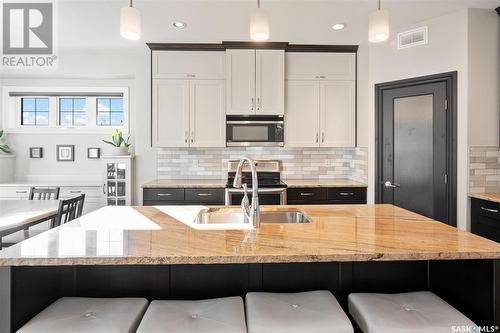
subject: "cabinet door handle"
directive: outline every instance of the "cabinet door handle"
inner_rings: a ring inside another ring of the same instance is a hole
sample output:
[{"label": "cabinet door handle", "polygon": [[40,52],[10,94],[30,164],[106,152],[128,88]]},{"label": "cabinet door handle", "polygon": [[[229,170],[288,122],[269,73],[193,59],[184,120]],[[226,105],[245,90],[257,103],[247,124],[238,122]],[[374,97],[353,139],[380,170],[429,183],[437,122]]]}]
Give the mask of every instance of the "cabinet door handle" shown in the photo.
[{"label": "cabinet door handle", "polygon": [[339,195],[344,196],[352,196],[355,194],[352,192],[340,192]]},{"label": "cabinet door handle", "polygon": [[196,75],[194,74],[187,74],[187,77],[192,78],[196,77]]},{"label": "cabinet door handle", "polygon": [[195,138],[194,135],[194,131],[191,131],[191,143],[194,143]]},{"label": "cabinet door handle", "polygon": [[20,194],[25,194],[28,192],[25,190],[23,191],[15,191],[15,193]]},{"label": "cabinet door handle", "polygon": [[300,195],[303,196],[312,196],[316,195],[314,193],[306,192],[301,192]]},{"label": "cabinet door handle", "polygon": [[484,208],[486,207],[481,206],[481,210],[488,211],[486,212],[498,213],[498,210],[496,209]]},{"label": "cabinet door handle", "polygon": [[254,108],[254,102],[255,102],[253,97],[252,96],[250,103],[250,110],[252,110],[253,112]]},{"label": "cabinet door handle", "polygon": [[188,131],[185,131],[185,143],[188,143]]},{"label": "cabinet door handle", "polygon": [[105,189],[105,185],[107,184],[103,184],[102,188],[103,194],[106,194]]},{"label": "cabinet door handle", "polygon": [[201,196],[212,196],[212,194],[210,193],[199,193],[196,195]]},{"label": "cabinet door handle", "polygon": [[261,99],[259,96],[257,99],[257,110],[260,110],[261,108]]},{"label": "cabinet door handle", "polygon": [[324,143],[325,137],[325,135],[323,131],[322,133],[322,143]]},{"label": "cabinet door handle", "polygon": [[68,192],[76,194],[81,193],[81,191],[77,190],[71,190]]},{"label": "cabinet door handle", "polygon": [[158,193],[157,196],[170,196],[173,194],[169,193]]},{"label": "cabinet door handle", "polygon": [[319,134],[317,131],[316,136],[316,143],[320,142],[319,141]]}]

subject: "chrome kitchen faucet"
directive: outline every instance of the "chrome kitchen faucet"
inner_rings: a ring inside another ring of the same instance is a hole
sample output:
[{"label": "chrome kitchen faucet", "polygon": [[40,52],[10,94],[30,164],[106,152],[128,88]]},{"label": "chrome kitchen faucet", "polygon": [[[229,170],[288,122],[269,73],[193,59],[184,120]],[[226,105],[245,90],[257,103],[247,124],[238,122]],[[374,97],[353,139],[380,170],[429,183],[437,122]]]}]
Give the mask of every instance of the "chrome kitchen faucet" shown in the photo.
[{"label": "chrome kitchen faucet", "polygon": [[[234,188],[243,188],[244,192],[244,196],[241,203],[241,206],[244,214],[249,223],[251,223],[256,228],[260,228],[260,210],[258,194],[258,178],[256,166],[255,161],[247,157],[243,157],[239,162],[236,171],[233,184]],[[247,184],[242,184],[242,170],[245,163],[248,163],[250,167],[252,176],[252,200],[250,205],[247,193]]]}]

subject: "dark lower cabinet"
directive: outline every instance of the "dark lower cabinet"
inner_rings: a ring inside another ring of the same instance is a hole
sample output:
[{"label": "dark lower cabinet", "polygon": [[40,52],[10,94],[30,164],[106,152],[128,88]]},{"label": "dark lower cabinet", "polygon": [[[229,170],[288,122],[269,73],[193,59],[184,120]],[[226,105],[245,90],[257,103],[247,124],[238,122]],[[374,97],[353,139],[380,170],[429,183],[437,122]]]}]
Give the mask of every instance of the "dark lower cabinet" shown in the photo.
[{"label": "dark lower cabinet", "polygon": [[500,243],[500,203],[473,198],[471,200],[471,232],[481,236],[495,241]]},{"label": "dark lower cabinet", "polygon": [[224,205],[225,190],[221,188],[143,188],[143,205],[147,206],[160,205]]},{"label": "dark lower cabinet", "polygon": [[304,205],[313,204],[366,204],[366,188],[336,187],[334,188],[318,187],[312,188],[289,188],[287,191],[287,204],[300,204]]}]

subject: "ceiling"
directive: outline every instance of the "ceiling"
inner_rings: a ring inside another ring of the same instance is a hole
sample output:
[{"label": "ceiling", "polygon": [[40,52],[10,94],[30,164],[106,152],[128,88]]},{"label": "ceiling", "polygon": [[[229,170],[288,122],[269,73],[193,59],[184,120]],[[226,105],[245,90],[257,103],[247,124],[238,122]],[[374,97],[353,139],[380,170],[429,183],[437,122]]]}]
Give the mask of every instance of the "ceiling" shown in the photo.
[{"label": "ceiling", "polygon": [[[216,42],[224,40],[248,40],[249,13],[256,5],[256,1],[242,0],[135,0],[134,5],[142,12],[143,38],[139,41],[128,41],[119,37],[119,9],[128,4],[128,0],[58,0],[56,17],[57,38],[60,48],[77,49],[144,48],[144,41],[153,42]],[[366,42],[368,14],[377,7],[377,0],[261,0],[263,6],[269,13],[271,21],[271,40],[304,43],[358,44]],[[382,7],[389,10],[392,28],[411,26],[416,23],[467,8],[487,8],[492,9],[500,6],[500,0],[382,0]],[[331,29],[332,24],[339,22],[347,24],[347,29],[337,32]],[[189,25],[184,29],[177,29],[172,26],[174,20],[184,21]]]}]

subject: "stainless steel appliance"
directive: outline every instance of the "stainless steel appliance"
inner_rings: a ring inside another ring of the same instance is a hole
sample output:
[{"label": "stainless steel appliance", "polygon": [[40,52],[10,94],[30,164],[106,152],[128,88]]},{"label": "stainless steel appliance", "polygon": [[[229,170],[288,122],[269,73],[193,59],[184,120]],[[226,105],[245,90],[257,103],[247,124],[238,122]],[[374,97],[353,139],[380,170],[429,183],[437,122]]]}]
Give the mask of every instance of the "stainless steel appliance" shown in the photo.
[{"label": "stainless steel appliance", "polygon": [[[287,200],[286,195],[287,185],[281,181],[280,174],[280,161],[274,160],[256,160],[256,167],[257,170],[259,205],[285,205]],[[225,192],[225,205],[240,205],[243,198],[243,193],[245,191],[241,188],[235,188],[233,185],[239,160],[230,160],[228,163],[228,180]],[[242,183],[246,183],[249,189],[252,189],[252,182],[251,169],[245,164],[242,171]],[[249,193],[249,197],[251,200],[251,193]]]},{"label": "stainless steel appliance", "polygon": [[233,146],[284,146],[284,123],[283,116],[226,116],[226,136],[227,140],[226,144],[228,147]]}]

